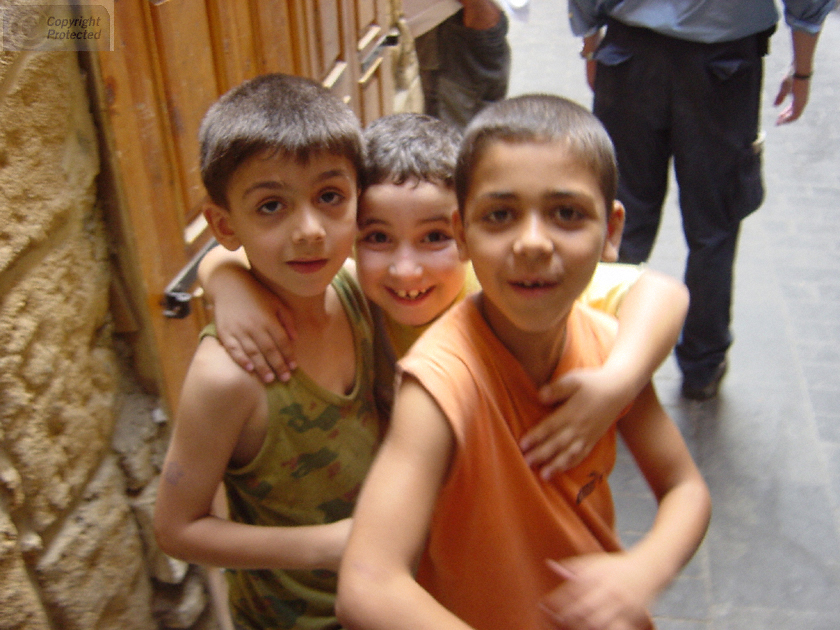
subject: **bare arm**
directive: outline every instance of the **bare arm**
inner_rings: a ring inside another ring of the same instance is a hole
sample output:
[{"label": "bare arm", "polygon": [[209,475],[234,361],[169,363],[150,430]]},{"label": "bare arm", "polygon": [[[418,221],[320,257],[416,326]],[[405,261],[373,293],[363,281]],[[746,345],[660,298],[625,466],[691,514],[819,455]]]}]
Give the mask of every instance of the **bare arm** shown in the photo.
[{"label": "bare arm", "polygon": [[795,121],[802,115],[808,102],[811,82],[810,77],[813,71],[813,61],[819,34],[811,34],[802,30],[792,29],[792,36],[793,58],[791,70],[783,80],[774,102],[774,106],[780,106],[789,95],[792,101],[778,114],[776,125],[786,124]]},{"label": "bare arm", "polygon": [[439,630],[448,628],[466,629],[466,625],[438,603],[413,578],[413,567],[423,548],[437,495],[445,477],[453,446],[453,437],[443,413],[423,388],[413,380],[408,380],[401,386],[396,399],[389,432],[368,475],[354,515],[354,525],[339,575],[337,614],[344,627],[370,630],[403,628]]},{"label": "bare arm", "polygon": [[652,386],[647,386],[628,413],[619,423],[619,430],[659,502],[659,508],[652,528],[640,542],[625,552],[580,556],[553,565],[557,573],[567,580],[545,600],[548,612],[561,628],[609,628],[646,627],[647,610],[692,556],[703,539],[711,515],[711,503],[708,489],[692,459],[678,430],[659,404]]},{"label": "bare arm", "polygon": [[201,344],[186,378],[173,433],[160,481],[154,519],[156,536],[161,547],[168,554],[196,564],[234,568],[336,569],[349,531],[349,519],[335,524],[306,527],[273,527],[248,525],[225,520],[212,514],[213,498],[248,420],[259,411],[264,387],[235,365],[215,339],[205,339]]},{"label": "bare arm", "polygon": [[617,315],[619,325],[615,343],[607,360],[601,368],[588,370],[575,370],[543,388],[541,395],[545,404],[560,404],[558,408],[524,437],[521,445],[529,465],[540,467],[543,477],[548,478],[556,472],[570,468],[582,460],[623,410],[635,399],[673,348],[679,336],[688,307],[688,292],[684,285],[671,277],[646,268],[622,300]]}]

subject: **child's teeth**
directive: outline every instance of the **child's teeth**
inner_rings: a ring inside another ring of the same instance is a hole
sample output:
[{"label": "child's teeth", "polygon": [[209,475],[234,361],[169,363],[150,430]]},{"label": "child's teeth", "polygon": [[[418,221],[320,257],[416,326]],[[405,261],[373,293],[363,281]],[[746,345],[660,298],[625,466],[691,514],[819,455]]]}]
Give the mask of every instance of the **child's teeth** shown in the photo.
[{"label": "child's teeth", "polygon": [[414,299],[418,297],[422,292],[419,290],[404,291],[404,290],[395,291],[400,298]]}]

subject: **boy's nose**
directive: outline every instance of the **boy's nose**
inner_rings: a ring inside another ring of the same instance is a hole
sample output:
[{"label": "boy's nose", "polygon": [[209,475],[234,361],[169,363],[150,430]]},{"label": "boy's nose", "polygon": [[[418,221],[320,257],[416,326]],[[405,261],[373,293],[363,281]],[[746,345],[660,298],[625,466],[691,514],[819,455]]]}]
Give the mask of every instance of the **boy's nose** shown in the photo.
[{"label": "boy's nose", "polygon": [[391,276],[406,279],[412,279],[422,276],[422,266],[416,258],[408,253],[404,252],[398,252],[394,259],[389,266],[388,272]]},{"label": "boy's nose", "polygon": [[515,241],[513,245],[513,250],[516,255],[525,256],[543,256],[552,252],[552,242],[548,234],[547,227],[541,217],[534,213],[529,213],[523,220]]},{"label": "boy's nose", "polygon": [[294,228],[293,239],[296,243],[302,243],[323,240],[325,236],[325,231],[322,223],[319,219],[315,210],[308,206],[303,206],[300,210],[299,215],[299,219]]}]

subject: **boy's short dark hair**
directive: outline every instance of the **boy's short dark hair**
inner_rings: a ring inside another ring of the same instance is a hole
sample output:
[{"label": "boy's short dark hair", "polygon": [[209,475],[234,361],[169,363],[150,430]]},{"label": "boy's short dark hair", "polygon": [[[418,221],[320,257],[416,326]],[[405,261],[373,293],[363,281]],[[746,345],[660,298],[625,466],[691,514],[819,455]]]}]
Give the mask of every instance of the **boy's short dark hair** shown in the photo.
[{"label": "boy's short dark hair", "polygon": [[360,125],[353,111],[337,96],[315,81],[300,77],[275,73],[258,76],[230,90],[219,98],[206,113],[199,130],[201,176],[206,189],[214,203],[227,208],[227,187],[231,176],[246,159],[265,150],[272,150],[304,163],[314,154],[324,152],[346,157],[359,174],[362,166],[363,144]]},{"label": "boy's short dark hair", "polygon": [[437,182],[451,189],[454,184],[454,175],[461,135],[457,128],[431,116],[415,113],[398,113],[385,116],[372,122],[364,132],[365,144],[365,155],[364,166],[361,172],[362,188],[376,184],[389,183],[399,185],[409,180]]},{"label": "boy's short dark hair", "polygon": [[462,212],[474,169],[489,144],[497,141],[520,143],[564,141],[575,155],[586,164],[597,177],[606,206],[607,212],[611,211],[617,193],[618,175],[614,147],[605,129],[595,116],[579,104],[559,96],[544,94],[532,94],[515,97],[494,103],[481,111],[468,125],[458,158],[455,177],[455,188],[460,211]]}]

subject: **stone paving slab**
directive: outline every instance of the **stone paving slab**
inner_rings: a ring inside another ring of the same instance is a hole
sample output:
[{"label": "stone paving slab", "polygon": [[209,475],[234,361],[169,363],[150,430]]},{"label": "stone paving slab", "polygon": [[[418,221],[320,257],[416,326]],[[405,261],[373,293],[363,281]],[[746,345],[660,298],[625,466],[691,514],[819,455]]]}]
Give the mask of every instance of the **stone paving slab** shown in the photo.
[{"label": "stone paving slab", "polygon": [[[810,103],[801,121],[777,128],[772,100],[790,60],[790,34],[783,25],[774,37],[766,65],[763,125],[767,135],[764,160],[767,195],[763,207],[743,223],[736,273],[734,324],[735,343],[730,353],[730,369],[717,400],[700,404],[679,397],[680,377],[673,358],[666,361],[655,378],[660,397],[680,427],[711,488],[714,504],[713,520],[703,546],[654,611],[659,630],[835,630],[840,627],[840,107],[840,10],[829,15],[819,43]],[[581,43],[570,34],[563,0],[532,0],[529,22],[512,22],[509,37],[514,53],[510,95],[528,92],[558,92],[588,106],[592,100],[577,53]],[[649,527],[656,505],[626,452],[622,451],[612,480],[622,538],[630,544]],[[685,251],[677,205],[672,193],[667,202],[663,225],[649,265],[678,277],[682,276]]]}]

